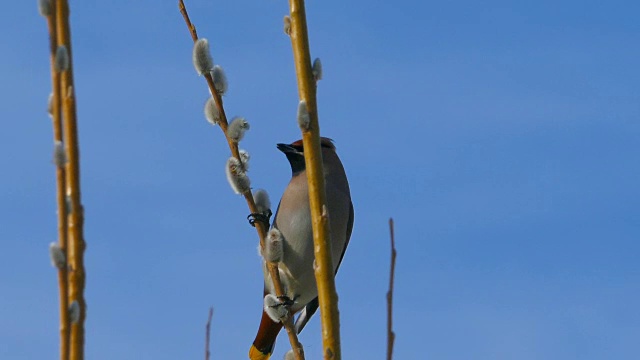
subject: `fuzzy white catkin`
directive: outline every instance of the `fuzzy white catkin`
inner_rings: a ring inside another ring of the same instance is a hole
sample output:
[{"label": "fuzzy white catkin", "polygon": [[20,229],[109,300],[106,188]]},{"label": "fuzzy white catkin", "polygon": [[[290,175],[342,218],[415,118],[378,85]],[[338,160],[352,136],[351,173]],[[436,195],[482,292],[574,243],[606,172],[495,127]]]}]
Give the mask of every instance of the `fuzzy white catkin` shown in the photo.
[{"label": "fuzzy white catkin", "polygon": [[80,318],[80,307],[79,303],[75,300],[69,305],[69,318],[71,323],[74,324],[78,322]]},{"label": "fuzzy white catkin", "polygon": [[275,322],[279,322],[286,317],[288,313],[288,309],[284,306],[282,304],[276,296],[271,294],[267,294],[264,299],[264,309],[268,316]]},{"label": "fuzzy white catkin", "polygon": [[63,72],[69,69],[70,61],[69,54],[66,45],[59,45],[56,50],[55,58],[54,63],[54,67],[57,72]]},{"label": "fuzzy white catkin", "polygon": [[53,100],[54,98],[53,93],[50,93],[48,97],[47,108],[47,112],[52,119],[53,117]]},{"label": "fuzzy white catkin", "polygon": [[68,86],[66,95],[65,95],[67,99],[73,98],[74,95],[73,86]]},{"label": "fuzzy white catkin", "polygon": [[71,214],[73,211],[73,206],[71,198],[69,195],[66,195],[65,198],[65,212],[66,210],[67,214]]},{"label": "fuzzy white catkin", "polygon": [[295,360],[295,355],[293,350],[291,348],[284,356],[284,360]]},{"label": "fuzzy white catkin", "polygon": [[297,111],[297,120],[299,127],[302,131],[308,131],[310,127],[310,115],[308,109],[307,104],[305,100],[301,100],[299,103]]},{"label": "fuzzy white catkin", "polygon": [[56,241],[49,244],[49,250],[51,262],[54,267],[58,269],[62,269],[65,266],[66,262],[66,258],[64,253]]},{"label": "fuzzy white catkin", "polygon": [[316,82],[322,79],[323,75],[323,71],[322,64],[320,58],[316,58],[313,62],[312,67],[312,73]]},{"label": "fuzzy white catkin", "polygon": [[250,159],[250,155],[247,151],[243,149],[239,149],[239,154],[242,165],[243,171],[247,172],[249,169]]},{"label": "fuzzy white catkin", "polygon": [[205,38],[200,38],[194,43],[193,52],[193,63],[196,70],[199,75],[202,75],[210,72],[213,68],[213,61],[212,57],[210,53],[208,40]]},{"label": "fuzzy white catkin", "polygon": [[63,167],[67,162],[64,146],[63,142],[59,141],[55,141],[54,144],[54,149],[53,160],[54,164],[58,167]]},{"label": "fuzzy white catkin", "polygon": [[259,190],[254,191],[253,195],[257,210],[260,213],[265,213],[271,209],[271,205],[269,196],[266,190],[262,189],[257,189]]},{"label": "fuzzy white catkin", "polygon": [[237,143],[242,140],[246,131],[249,130],[250,126],[246,119],[241,117],[234,117],[228,127],[227,132],[228,136],[232,141]]},{"label": "fuzzy white catkin", "polygon": [[288,16],[284,16],[283,23],[284,27],[283,27],[285,34],[290,35],[291,33],[291,18]]},{"label": "fuzzy white catkin", "polygon": [[236,194],[242,194],[250,191],[250,181],[248,177],[243,170],[242,166],[238,160],[238,159],[232,156],[228,160],[226,164],[226,173],[227,179],[231,187]]},{"label": "fuzzy white catkin", "polygon": [[220,114],[215,103],[215,99],[213,97],[209,97],[209,98],[205,104],[204,113],[207,120],[207,121],[213,125],[215,125],[219,124],[220,120]]},{"label": "fuzzy white catkin", "polygon": [[220,65],[215,65],[212,69],[211,74],[214,84],[215,89],[220,95],[224,95],[227,91],[228,87],[228,83],[226,75],[223,69]]},{"label": "fuzzy white catkin", "polygon": [[38,10],[40,14],[44,17],[49,17],[52,13],[52,5],[51,0],[38,0]]},{"label": "fuzzy white catkin", "polygon": [[266,262],[281,262],[283,255],[283,237],[280,231],[274,228],[270,230],[267,236],[266,242],[265,257]]}]

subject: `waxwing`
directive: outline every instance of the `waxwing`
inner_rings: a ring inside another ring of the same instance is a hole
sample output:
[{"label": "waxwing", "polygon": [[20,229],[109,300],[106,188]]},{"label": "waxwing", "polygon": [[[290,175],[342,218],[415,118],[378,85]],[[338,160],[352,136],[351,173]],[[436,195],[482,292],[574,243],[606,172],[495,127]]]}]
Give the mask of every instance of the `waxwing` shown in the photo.
[{"label": "waxwing", "polygon": [[[291,144],[278,144],[277,148],[285,154],[291,166],[292,177],[279,203],[272,228],[280,230],[282,242],[281,260],[277,264],[285,293],[289,300],[289,309],[292,314],[300,312],[295,324],[298,334],[302,330],[318,307],[317,289],[313,266],[314,258],[313,236],[310,212],[309,197],[304,155],[303,142],[299,140]],[[335,275],[342,260],[352,232],[354,214],[347,177],[332,140],[327,138],[321,138],[321,146],[323,161],[325,185],[331,235],[332,259]],[[283,325],[273,320],[263,309],[260,326],[249,352],[249,359],[254,360],[268,360],[275,346],[276,338]],[[265,279],[264,296],[276,294],[271,279],[264,262],[263,269]]]}]

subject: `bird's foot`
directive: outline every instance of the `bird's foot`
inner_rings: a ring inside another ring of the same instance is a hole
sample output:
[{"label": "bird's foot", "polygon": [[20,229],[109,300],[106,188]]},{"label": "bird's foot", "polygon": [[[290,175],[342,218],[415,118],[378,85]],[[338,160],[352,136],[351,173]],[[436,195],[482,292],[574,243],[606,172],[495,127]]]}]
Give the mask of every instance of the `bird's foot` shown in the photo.
[{"label": "bird's foot", "polygon": [[247,216],[247,220],[248,220],[251,226],[255,227],[255,223],[257,222],[261,222],[268,229],[270,226],[270,218],[272,214],[271,210],[268,210],[263,213],[252,213]]},{"label": "bird's foot", "polygon": [[283,296],[278,296],[278,300],[279,299],[281,303],[278,305],[276,306],[283,306],[287,307],[287,308],[292,306],[297,298],[297,295],[292,301],[292,299],[285,295],[281,295]]}]

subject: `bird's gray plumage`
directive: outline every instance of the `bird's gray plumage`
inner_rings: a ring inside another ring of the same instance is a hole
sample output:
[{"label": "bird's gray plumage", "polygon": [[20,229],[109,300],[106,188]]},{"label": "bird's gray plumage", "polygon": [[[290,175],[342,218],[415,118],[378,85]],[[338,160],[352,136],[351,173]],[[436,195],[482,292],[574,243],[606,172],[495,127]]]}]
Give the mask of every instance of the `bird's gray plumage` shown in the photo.
[{"label": "bird's gray plumage", "polygon": [[[278,148],[286,154],[292,167],[292,177],[283,195],[277,210],[273,226],[280,230],[284,238],[282,260],[279,264],[280,275],[287,296],[295,302],[290,309],[294,313],[303,309],[296,323],[296,330],[300,332],[318,307],[316,282],[313,266],[314,258],[313,235],[312,231],[307,180],[301,142],[288,145],[279,144]],[[347,178],[343,167],[330,140],[323,138],[322,151],[330,229],[334,273],[338,269],[350,238],[353,225],[353,210]],[[274,294],[272,283],[265,265],[265,291]]]}]

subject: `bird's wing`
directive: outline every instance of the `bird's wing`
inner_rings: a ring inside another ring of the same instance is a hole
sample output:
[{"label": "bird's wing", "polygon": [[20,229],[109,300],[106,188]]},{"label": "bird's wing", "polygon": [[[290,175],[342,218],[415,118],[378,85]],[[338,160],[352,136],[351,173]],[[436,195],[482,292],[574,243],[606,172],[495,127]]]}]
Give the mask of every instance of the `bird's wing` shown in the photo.
[{"label": "bird's wing", "polygon": [[318,297],[316,297],[308,303],[303,309],[297,319],[295,323],[296,333],[299,334],[303,329],[310,319],[311,317],[316,311],[319,305],[318,301]]},{"label": "bird's wing", "polygon": [[[310,319],[312,315],[316,312],[319,305],[318,300],[318,296],[308,303],[300,313],[295,323],[296,331],[299,334],[303,329]],[[354,212],[352,203],[351,202],[349,217],[347,225],[347,231],[345,245],[342,252],[338,265],[336,269],[336,275],[343,258],[350,239],[353,227],[354,217]]]},{"label": "bird's wing", "polygon": [[281,200],[278,204],[275,214],[273,216],[273,221],[271,225],[272,227],[277,229],[277,226],[276,221],[279,211],[280,206],[281,204]]},{"label": "bird's wing", "polygon": [[336,274],[344,257],[347,247],[349,243],[352,232],[354,220],[354,210],[352,202],[350,202],[350,206],[349,217],[347,225],[347,229],[346,238],[343,250],[337,267],[336,268]]}]

